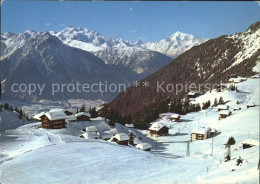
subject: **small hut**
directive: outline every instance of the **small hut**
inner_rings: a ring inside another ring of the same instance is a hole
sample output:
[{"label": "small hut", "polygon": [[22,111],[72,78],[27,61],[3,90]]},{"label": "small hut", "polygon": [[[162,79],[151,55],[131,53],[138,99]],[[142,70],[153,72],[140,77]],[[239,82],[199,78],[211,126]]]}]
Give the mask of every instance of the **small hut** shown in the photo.
[{"label": "small hut", "polygon": [[150,151],[152,147],[151,146],[149,143],[140,143],[136,145],[136,148],[146,151]]},{"label": "small hut", "polygon": [[97,130],[98,129],[94,126],[88,126],[90,127],[86,127],[84,133],[80,135],[81,138],[92,139],[98,139],[99,137]]},{"label": "small hut", "polygon": [[251,139],[247,139],[241,142],[241,143],[243,147],[243,149],[251,148],[251,147],[255,146],[259,146],[259,142],[260,141]]},{"label": "small hut", "polygon": [[229,106],[227,105],[218,105],[217,108],[218,111],[227,110],[229,109]]},{"label": "small hut", "polygon": [[207,139],[211,137],[211,128],[207,127],[208,128],[202,127],[195,127],[192,129],[191,136],[191,140],[193,141],[198,140],[202,140]]},{"label": "small hut", "polygon": [[247,104],[247,108],[254,107],[255,107],[255,105],[252,101],[252,103]]},{"label": "small hut", "polygon": [[241,110],[241,107],[237,106],[232,109],[235,111]]},{"label": "small hut", "polygon": [[125,124],[125,127],[130,128],[134,128],[134,125],[132,124]]},{"label": "small hut", "polygon": [[163,124],[161,123],[156,123],[158,122],[154,123],[153,123],[151,127],[149,128],[150,132],[151,135],[162,136],[167,136],[168,134],[169,128]]},{"label": "small hut", "polygon": [[175,114],[171,115],[169,119],[174,122],[180,122],[180,120],[181,116],[178,114]]},{"label": "small hut", "polygon": [[77,123],[79,121],[92,121],[90,119],[91,115],[88,113],[84,112],[81,112],[76,114],[75,115]]},{"label": "small hut", "polygon": [[127,134],[123,133],[118,133],[120,134],[116,134],[113,138],[113,141],[117,142],[117,144],[124,145],[128,145],[129,137]]},{"label": "small hut", "polygon": [[221,119],[222,118],[226,118],[231,115],[231,111],[229,110],[221,110],[219,113],[219,118]]}]

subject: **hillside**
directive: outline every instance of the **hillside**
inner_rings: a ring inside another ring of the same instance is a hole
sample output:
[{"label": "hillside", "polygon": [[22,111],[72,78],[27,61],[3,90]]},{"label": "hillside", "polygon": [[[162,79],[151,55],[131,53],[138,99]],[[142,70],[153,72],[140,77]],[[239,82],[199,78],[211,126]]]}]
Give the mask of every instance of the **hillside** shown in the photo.
[{"label": "hillside", "polygon": [[[168,65],[144,79],[140,81],[140,86],[133,86],[128,88],[126,92],[122,93],[110,103],[110,106],[116,110],[122,115],[126,115],[130,113],[133,116],[138,113],[141,118],[144,114],[144,111],[149,107],[153,108],[167,98],[171,100],[179,99],[185,96],[190,91],[180,90],[177,94],[176,85],[190,84],[195,83],[198,89],[198,84],[208,84],[212,85],[221,83],[221,81],[227,81],[230,74],[237,73],[246,77],[250,76],[256,72],[256,65],[258,65],[260,58],[260,51],[259,47],[260,39],[260,22],[257,22],[250,27],[244,32],[229,36],[222,36],[218,38],[209,40],[201,45],[192,48],[181,55]],[[168,83],[175,87],[173,91],[165,90]],[[143,85],[145,81],[149,83],[148,87],[141,86]],[[164,91],[159,88],[157,84],[163,87]],[[200,91],[203,92],[203,86]]]}]

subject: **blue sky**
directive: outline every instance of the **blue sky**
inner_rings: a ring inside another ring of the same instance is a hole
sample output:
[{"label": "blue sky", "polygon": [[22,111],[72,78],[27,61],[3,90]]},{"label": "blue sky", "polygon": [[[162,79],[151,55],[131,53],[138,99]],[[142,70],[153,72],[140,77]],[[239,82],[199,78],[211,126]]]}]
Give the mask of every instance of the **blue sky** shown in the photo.
[{"label": "blue sky", "polygon": [[67,26],[72,26],[85,27],[91,30],[95,30],[109,37],[118,37],[129,40],[134,41],[140,38],[144,41],[157,41],[167,37],[178,31],[189,33],[202,38],[214,38],[226,34],[232,34],[246,30],[248,26],[257,21],[260,21],[260,4],[256,2],[186,2],[188,1],[176,2],[165,1],[163,2],[138,2],[134,1],[120,2],[97,2],[67,1],[63,2],[39,1],[5,1],[2,3],[1,32],[24,32],[25,30],[46,31],[52,30],[55,31],[60,31]]}]

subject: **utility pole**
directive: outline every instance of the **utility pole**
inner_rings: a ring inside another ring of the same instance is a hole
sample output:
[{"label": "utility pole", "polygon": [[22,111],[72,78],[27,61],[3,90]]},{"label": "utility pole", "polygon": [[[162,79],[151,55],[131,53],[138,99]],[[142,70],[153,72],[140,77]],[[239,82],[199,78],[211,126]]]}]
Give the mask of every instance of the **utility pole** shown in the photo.
[{"label": "utility pole", "polygon": [[190,141],[188,139],[187,144],[186,157],[190,156]]},{"label": "utility pole", "polygon": [[212,136],[212,150],[211,154],[213,157],[213,140],[214,138]]}]

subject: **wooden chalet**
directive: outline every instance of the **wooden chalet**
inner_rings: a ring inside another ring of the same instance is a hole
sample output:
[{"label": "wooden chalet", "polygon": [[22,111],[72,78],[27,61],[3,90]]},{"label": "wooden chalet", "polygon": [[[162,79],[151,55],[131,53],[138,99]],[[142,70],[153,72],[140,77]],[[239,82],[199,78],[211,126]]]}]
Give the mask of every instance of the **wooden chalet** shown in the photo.
[{"label": "wooden chalet", "polygon": [[150,132],[151,135],[160,136],[166,136],[170,133],[168,133],[169,129],[168,127],[161,123],[153,123],[151,127],[149,128]]},{"label": "wooden chalet", "polygon": [[226,118],[231,115],[231,111],[229,110],[221,110],[219,113],[219,117],[220,119],[225,118]]},{"label": "wooden chalet", "polygon": [[241,110],[241,107],[237,106],[232,109],[235,111]]},{"label": "wooden chalet", "polygon": [[252,101],[252,103],[247,104],[247,108],[254,107],[255,107],[255,105]]},{"label": "wooden chalet", "polygon": [[218,105],[217,108],[218,111],[227,110],[229,109],[229,106],[227,105]]},{"label": "wooden chalet", "polygon": [[120,134],[116,134],[113,138],[113,142],[114,140],[117,144],[122,145],[128,145],[129,137],[127,134],[123,133],[118,133]]},{"label": "wooden chalet", "polygon": [[91,115],[88,113],[84,112],[81,112],[76,114],[75,115],[77,123],[79,121],[92,121],[90,119]]},{"label": "wooden chalet", "polygon": [[57,111],[55,112],[48,112],[44,114],[40,117],[41,119],[43,129],[44,128],[51,129],[55,129],[66,128],[66,123],[65,121],[67,117],[65,113],[61,111]]},{"label": "wooden chalet", "polygon": [[259,146],[259,142],[260,141],[251,139],[247,139],[241,142],[241,143],[243,147],[243,149],[251,148],[251,147],[255,146]]},{"label": "wooden chalet", "polygon": [[181,116],[178,114],[175,114],[171,115],[169,119],[174,122],[180,122],[180,120]]},{"label": "wooden chalet", "polygon": [[191,140],[193,141],[198,140],[202,140],[207,139],[211,137],[211,128],[207,127],[208,128],[202,127],[194,127],[191,133]]},{"label": "wooden chalet", "polygon": [[42,113],[35,114],[33,117],[33,118],[36,122],[40,122],[41,120],[41,118],[39,118],[47,112],[40,112]]},{"label": "wooden chalet", "polygon": [[190,92],[187,94],[188,98],[196,98],[199,94],[196,92]]}]

